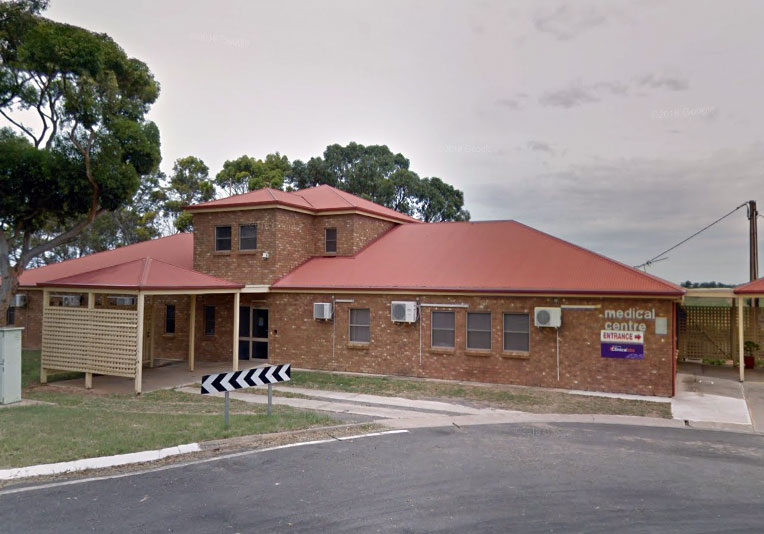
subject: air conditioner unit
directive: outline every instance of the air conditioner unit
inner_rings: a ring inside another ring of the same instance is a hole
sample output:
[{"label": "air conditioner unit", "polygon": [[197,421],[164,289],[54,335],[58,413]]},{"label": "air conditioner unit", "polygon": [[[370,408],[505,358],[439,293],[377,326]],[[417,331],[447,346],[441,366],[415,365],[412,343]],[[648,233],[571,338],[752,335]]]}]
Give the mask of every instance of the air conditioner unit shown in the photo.
[{"label": "air conditioner unit", "polygon": [[399,322],[412,323],[417,321],[417,303],[412,301],[393,301],[391,304],[391,318],[393,322]]},{"label": "air conditioner unit", "polygon": [[116,305],[123,306],[131,306],[136,304],[136,297],[129,296],[127,297],[116,297]]},{"label": "air conditioner unit", "polygon": [[25,294],[18,294],[13,296],[13,298],[11,302],[11,307],[17,308],[21,308],[26,306],[27,302],[27,295]]},{"label": "air conditioner unit", "polygon": [[313,318],[316,320],[328,320],[332,319],[332,303],[313,303]]},{"label": "air conditioner unit", "polygon": [[70,307],[79,307],[81,304],[81,295],[64,295],[62,298],[62,305]]},{"label": "air conditioner unit", "polygon": [[534,311],[535,326],[540,327],[554,327],[559,328],[561,325],[561,308],[541,307],[536,307]]}]

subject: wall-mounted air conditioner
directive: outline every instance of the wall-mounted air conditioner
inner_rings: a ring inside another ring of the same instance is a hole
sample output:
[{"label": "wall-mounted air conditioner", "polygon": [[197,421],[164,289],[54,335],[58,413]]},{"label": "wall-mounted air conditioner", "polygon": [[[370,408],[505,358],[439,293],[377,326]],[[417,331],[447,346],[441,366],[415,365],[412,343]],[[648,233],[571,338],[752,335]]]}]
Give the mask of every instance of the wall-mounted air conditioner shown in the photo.
[{"label": "wall-mounted air conditioner", "polygon": [[13,298],[10,305],[15,308],[22,308],[26,306],[27,302],[27,294],[16,294]]},{"label": "wall-mounted air conditioner", "polygon": [[391,304],[391,318],[393,322],[399,322],[412,323],[417,321],[417,303],[412,301],[393,301]]},{"label": "wall-mounted air conditioner", "polygon": [[332,303],[313,303],[313,318],[316,320],[330,320],[332,317]]},{"label": "wall-mounted air conditioner", "polygon": [[123,306],[132,306],[136,304],[136,297],[130,296],[124,296],[122,297],[116,297],[115,301],[116,305]]},{"label": "wall-mounted air conditioner", "polygon": [[561,308],[557,307],[536,307],[534,311],[535,326],[540,327],[552,327],[559,328],[561,325]]},{"label": "wall-mounted air conditioner", "polygon": [[62,298],[62,305],[70,307],[79,307],[81,304],[81,295],[63,295]]}]

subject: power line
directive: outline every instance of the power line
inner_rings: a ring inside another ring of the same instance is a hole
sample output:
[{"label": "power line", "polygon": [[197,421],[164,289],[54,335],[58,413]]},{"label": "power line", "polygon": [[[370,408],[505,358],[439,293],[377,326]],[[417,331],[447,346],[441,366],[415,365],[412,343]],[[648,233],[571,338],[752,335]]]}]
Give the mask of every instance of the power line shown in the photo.
[{"label": "power line", "polygon": [[634,267],[637,268],[645,268],[658,261],[662,261],[668,258],[663,258],[664,255],[680,246],[728,217],[743,207],[747,206],[749,202],[745,202],[726,214],[706,226],[673,246],[665,251],[648,260],[642,264]]}]

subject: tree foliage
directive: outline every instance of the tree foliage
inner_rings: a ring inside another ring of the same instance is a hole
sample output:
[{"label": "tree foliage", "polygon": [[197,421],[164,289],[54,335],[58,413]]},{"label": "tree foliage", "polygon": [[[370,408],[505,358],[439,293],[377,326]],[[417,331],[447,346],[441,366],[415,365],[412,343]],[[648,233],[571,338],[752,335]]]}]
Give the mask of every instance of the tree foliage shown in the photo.
[{"label": "tree foliage", "polygon": [[185,206],[214,199],[215,195],[214,185],[209,178],[209,170],[206,164],[200,159],[192,156],[177,159],[174,164],[168,187],[165,190],[164,214],[173,221],[175,229],[180,232],[192,230],[192,215],[182,212]]},{"label": "tree foliage", "polygon": [[327,184],[428,222],[469,220],[469,212],[464,209],[463,193],[438,178],[421,178],[409,168],[410,161],[399,153],[395,154],[385,145],[374,145],[366,146],[352,142],[346,146],[335,144],[327,147],[322,157],[311,158],[307,163],[297,160],[293,162],[291,172],[287,177],[287,185],[295,190],[323,184]]},{"label": "tree foliage", "polygon": [[131,58],[108,36],[43,18],[38,13],[48,5],[46,1],[19,0],[0,4],[0,115],[7,125],[0,133],[0,265],[0,312],[4,313],[18,277],[31,260],[75,238],[101,214],[119,209],[133,197],[145,176],[157,169],[160,157],[158,128],[144,116],[158,96],[159,86],[147,66],[139,60]]},{"label": "tree foliage", "polygon": [[233,160],[229,160],[225,162],[222,169],[216,176],[214,183],[229,195],[238,194],[265,187],[281,189],[284,184],[284,178],[292,170],[289,160],[286,156],[282,156],[278,153],[266,155],[265,161],[245,155]]}]

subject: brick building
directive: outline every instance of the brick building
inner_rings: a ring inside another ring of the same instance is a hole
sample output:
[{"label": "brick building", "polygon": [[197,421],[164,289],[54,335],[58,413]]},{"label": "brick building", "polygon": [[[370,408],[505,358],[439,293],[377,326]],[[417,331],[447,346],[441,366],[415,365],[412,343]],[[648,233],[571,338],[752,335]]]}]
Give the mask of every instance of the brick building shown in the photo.
[{"label": "brick building", "polygon": [[14,309],[16,325],[25,326],[24,347],[42,349],[43,367],[134,377],[139,391],[142,368],[158,359],[207,360],[231,360],[235,368],[241,359],[291,363],[296,367],[669,396],[673,394],[675,371],[675,305],[683,293],[682,288],[513,221],[424,223],[326,185],[294,192],[265,189],[188,207],[194,218],[194,233],[177,235],[24,272],[20,281],[26,304]]}]

